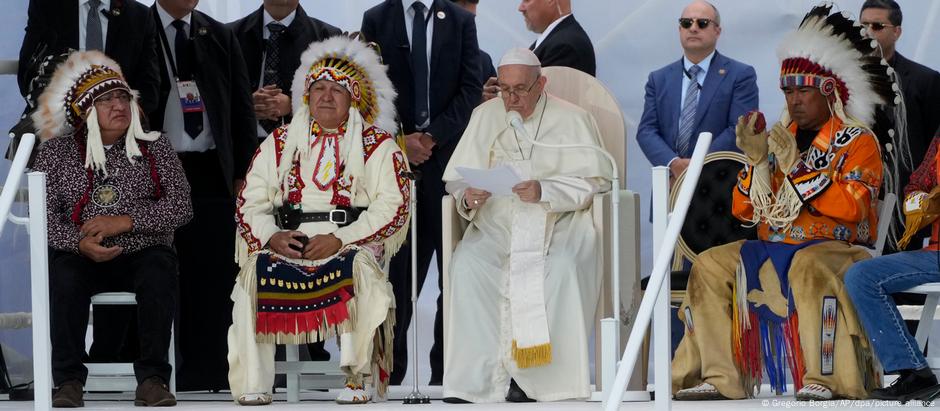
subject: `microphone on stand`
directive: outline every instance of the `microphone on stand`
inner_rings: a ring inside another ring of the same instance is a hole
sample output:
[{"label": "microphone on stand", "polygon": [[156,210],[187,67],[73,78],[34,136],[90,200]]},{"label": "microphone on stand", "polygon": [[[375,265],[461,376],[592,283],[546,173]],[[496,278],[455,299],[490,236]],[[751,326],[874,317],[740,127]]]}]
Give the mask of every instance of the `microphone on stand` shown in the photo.
[{"label": "microphone on stand", "polygon": [[518,112],[514,111],[507,112],[507,120],[509,125],[515,130],[517,134],[523,135],[524,139],[530,142],[534,141],[529,137],[527,132],[524,127],[522,117]]},{"label": "microphone on stand", "polygon": [[613,187],[615,190],[619,189],[619,175],[616,161],[613,156],[600,146],[584,144],[548,144],[536,141],[528,133],[524,126],[522,117],[517,111],[509,111],[507,114],[507,123],[514,129],[517,134],[522,136],[524,140],[536,146],[558,149],[573,148],[579,148],[595,150],[603,154],[610,163],[612,170],[612,174],[611,178],[613,182]]}]

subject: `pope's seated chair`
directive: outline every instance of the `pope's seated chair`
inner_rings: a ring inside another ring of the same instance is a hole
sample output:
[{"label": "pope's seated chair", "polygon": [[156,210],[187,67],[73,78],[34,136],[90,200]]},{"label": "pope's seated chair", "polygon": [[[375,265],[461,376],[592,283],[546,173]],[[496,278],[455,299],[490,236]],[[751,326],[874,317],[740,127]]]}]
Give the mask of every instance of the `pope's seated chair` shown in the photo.
[{"label": "pope's seated chair", "polygon": [[[601,132],[602,141],[607,151],[615,158],[621,183],[625,181],[625,128],[622,112],[613,96],[599,80],[578,70],[565,67],[548,67],[542,69],[542,74],[547,77],[546,92],[579,106],[593,115]],[[619,190],[620,202],[620,295],[621,309],[620,346],[615,350],[619,355],[623,350],[640,302],[639,283],[640,262],[639,257],[640,232],[639,211],[640,202],[638,194],[627,190]],[[611,279],[611,234],[610,225],[612,192],[595,194],[592,208],[593,222],[601,245],[598,255],[603,277],[602,287],[595,314],[595,394],[599,394],[604,384],[600,357],[602,341],[600,334],[600,319],[613,317]],[[442,200],[443,256],[443,322],[447,324],[449,311],[448,295],[451,257],[467,226],[467,222],[457,213],[453,196],[446,195]],[[645,370],[637,366],[629,386],[631,390],[645,391]]]}]

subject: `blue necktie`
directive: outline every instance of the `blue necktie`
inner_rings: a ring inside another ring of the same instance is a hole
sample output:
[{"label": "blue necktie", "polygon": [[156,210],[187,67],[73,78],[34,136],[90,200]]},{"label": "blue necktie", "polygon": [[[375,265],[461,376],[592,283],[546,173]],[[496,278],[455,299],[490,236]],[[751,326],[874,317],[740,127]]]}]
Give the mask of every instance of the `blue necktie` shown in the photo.
[{"label": "blue necktie", "polygon": [[417,1],[412,4],[414,11],[414,16],[412,26],[412,35],[411,54],[413,71],[415,98],[415,125],[419,127],[423,126],[429,119],[428,96],[428,69],[427,52],[426,23],[424,11],[425,7],[423,3]]},{"label": "blue necktie", "polygon": [[688,70],[690,82],[686,90],[684,103],[680,114],[679,129],[676,142],[676,153],[679,157],[688,158],[691,154],[689,151],[698,101],[700,86],[697,79],[697,75],[701,72],[701,67],[694,65]]}]

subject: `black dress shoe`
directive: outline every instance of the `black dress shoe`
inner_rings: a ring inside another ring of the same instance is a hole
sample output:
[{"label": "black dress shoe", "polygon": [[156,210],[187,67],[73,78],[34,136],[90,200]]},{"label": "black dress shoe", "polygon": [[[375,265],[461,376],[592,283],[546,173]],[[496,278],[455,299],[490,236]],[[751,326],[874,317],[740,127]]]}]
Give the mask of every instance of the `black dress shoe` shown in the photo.
[{"label": "black dress shoe", "polygon": [[445,403],[452,404],[468,404],[472,402],[456,397],[446,397],[441,400]]},{"label": "black dress shoe", "polygon": [[70,408],[83,407],[83,384],[77,380],[70,380],[60,385],[53,395],[52,398],[52,407],[59,408]]},{"label": "black dress shoe", "polygon": [[940,386],[936,377],[928,367],[920,370],[902,370],[900,377],[887,387],[873,390],[870,395],[870,399],[895,400],[904,403],[911,400],[932,401],[940,392]]},{"label": "black dress shoe", "polygon": [[517,384],[514,380],[511,380],[509,390],[506,397],[507,402],[534,402],[536,401],[528,397],[525,393]]}]

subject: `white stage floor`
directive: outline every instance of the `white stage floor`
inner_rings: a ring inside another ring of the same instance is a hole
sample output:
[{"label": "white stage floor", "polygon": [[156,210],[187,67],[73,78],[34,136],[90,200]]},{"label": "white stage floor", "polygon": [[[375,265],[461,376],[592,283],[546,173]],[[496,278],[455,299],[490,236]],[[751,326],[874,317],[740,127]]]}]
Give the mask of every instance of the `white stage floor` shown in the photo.
[{"label": "white stage floor", "polygon": [[[364,405],[341,405],[334,403],[335,393],[315,392],[301,392],[301,403],[288,404],[284,393],[275,394],[275,403],[267,407],[255,408],[241,407],[233,403],[228,393],[207,393],[191,392],[178,394],[179,404],[174,408],[165,408],[169,410],[237,410],[244,411],[249,409],[264,410],[320,410],[324,409],[347,410],[364,409],[421,411],[466,409],[489,410],[535,410],[544,411],[567,410],[602,410],[602,404],[598,402],[570,401],[543,403],[458,404],[447,404],[440,401],[441,392],[440,387],[422,387],[420,392],[431,395],[432,401],[430,405],[403,405],[400,398],[411,392],[411,387],[391,387],[390,395],[393,399],[383,403],[372,403]],[[733,401],[672,402],[672,410],[712,411],[795,409],[858,410],[868,409],[905,410],[921,409],[925,405],[919,402],[910,402],[904,405],[894,402],[871,400],[838,400],[823,402],[800,402],[794,400],[792,394],[777,396],[765,392],[756,399]],[[85,410],[141,410],[133,404],[133,393],[118,394],[85,394]],[[0,410],[32,410],[32,402],[13,402],[0,399]],[[654,402],[624,402],[620,410],[655,410]],[[937,406],[939,402],[925,406]]]}]

